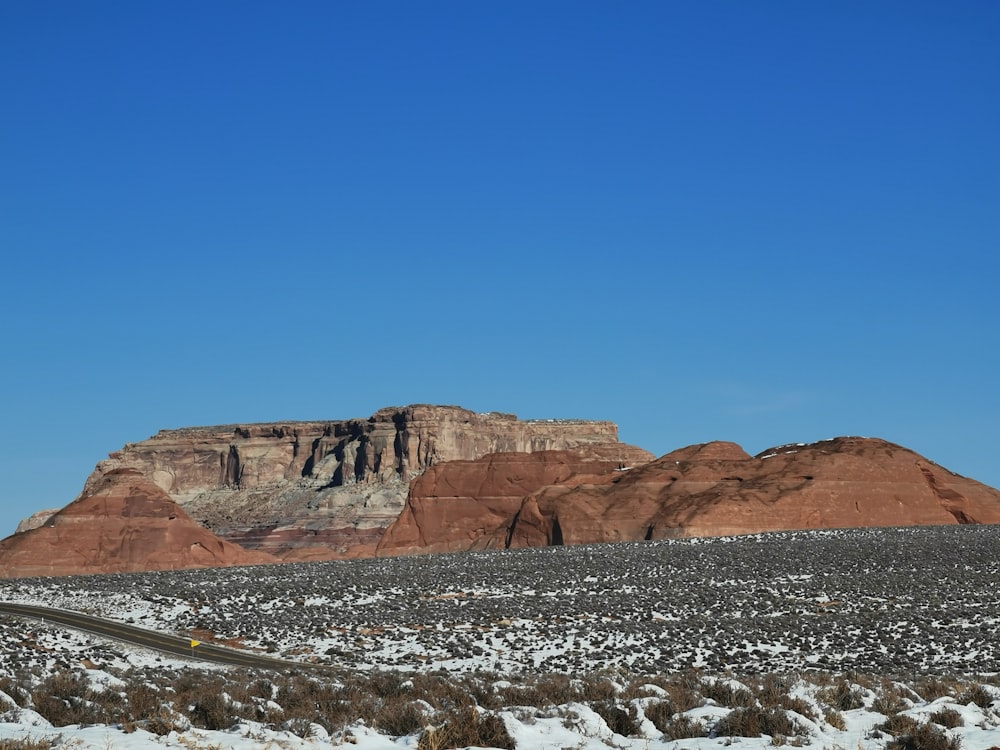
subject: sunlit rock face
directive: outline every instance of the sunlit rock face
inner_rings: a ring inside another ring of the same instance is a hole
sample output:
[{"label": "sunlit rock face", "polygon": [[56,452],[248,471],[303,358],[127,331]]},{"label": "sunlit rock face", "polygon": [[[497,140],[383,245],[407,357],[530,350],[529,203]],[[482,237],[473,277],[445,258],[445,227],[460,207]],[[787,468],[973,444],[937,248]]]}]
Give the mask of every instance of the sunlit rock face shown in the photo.
[{"label": "sunlit rock face", "polygon": [[497,531],[493,539],[513,547],[686,537],[723,536],[781,530],[1000,523],[1000,491],[951,472],[906,448],[879,439],[844,437],[819,442],[778,447],[752,457],[734,444],[717,442],[683,448],[630,471],[604,475],[595,481],[546,486],[526,497],[508,526]]},{"label": "sunlit rock face", "polygon": [[752,457],[735,443],[713,442],[681,448],[657,459],[642,449],[620,443],[613,423],[576,420],[523,421],[507,414],[479,414],[456,407],[419,405],[380,410],[366,420],[237,425],[169,430],[112,454],[98,465],[77,501],[56,514],[39,513],[0,546],[4,575],[46,575],[72,572],[146,570],[607,542],[732,535],[787,530],[959,524],[1000,524],[1000,491],[951,472],[906,448],[879,439],[843,437],[811,444],[784,445]]},{"label": "sunlit rock face", "polygon": [[548,485],[564,487],[587,481],[599,481],[602,476],[654,459],[647,451],[620,443],[602,443],[571,450],[491,454],[475,460],[446,462],[432,467],[413,482],[403,511],[382,537],[377,549],[379,556],[505,547],[508,541],[498,530],[507,528],[518,511],[524,497]]},{"label": "sunlit rock face", "polygon": [[0,574],[4,577],[48,576],[234,566],[277,562],[275,557],[222,540],[191,519],[167,494],[136,470],[117,468],[90,485],[87,493],[45,520],[43,524],[0,541]]},{"label": "sunlit rock face", "polygon": [[429,468],[449,461],[473,459],[493,453],[566,450],[617,441],[617,425],[606,421],[572,420],[520,420],[511,414],[474,412],[454,406],[413,405],[385,408],[364,419],[232,425],[164,430],[145,441],[127,445],[99,464],[85,485],[89,490],[109,472],[122,468],[133,468],[170,495],[193,518],[224,539],[291,560],[310,560],[373,555],[383,533],[403,509],[411,481]]},{"label": "sunlit rock face", "polygon": [[15,533],[21,533],[38,527],[42,525],[52,516],[60,510],[57,508],[39,511],[26,518],[21,520],[16,528]]}]

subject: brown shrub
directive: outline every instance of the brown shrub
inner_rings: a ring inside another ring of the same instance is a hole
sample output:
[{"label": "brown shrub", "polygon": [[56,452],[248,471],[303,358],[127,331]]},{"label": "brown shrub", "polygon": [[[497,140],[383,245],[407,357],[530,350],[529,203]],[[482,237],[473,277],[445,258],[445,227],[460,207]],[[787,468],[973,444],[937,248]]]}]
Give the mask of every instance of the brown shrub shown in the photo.
[{"label": "brown shrub", "polygon": [[904,695],[902,690],[899,686],[888,680],[884,680],[877,692],[872,705],[872,710],[879,713],[889,716],[900,712],[908,708],[908,704],[904,699]]},{"label": "brown shrub", "polygon": [[31,706],[54,726],[81,725],[101,723],[102,717],[98,705],[91,701],[92,692],[86,676],[75,672],[64,671],[53,673],[37,685],[31,693]]},{"label": "brown shrub", "polygon": [[740,707],[749,707],[755,705],[756,701],[752,693],[744,687],[738,687],[725,680],[712,680],[704,683],[701,688],[701,692],[704,698],[714,700],[718,705],[735,708]]},{"label": "brown shrub", "polygon": [[33,740],[27,738],[17,739],[4,738],[0,740],[0,750],[50,750],[55,747],[60,740],[58,738]]},{"label": "brown shrub", "polygon": [[676,715],[673,707],[668,700],[654,700],[646,704],[644,708],[644,713],[647,719],[652,722],[656,729],[662,733],[666,733],[671,720]]},{"label": "brown shrub", "polygon": [[887,717],[886,721],[876,725],[875,729],[885,732],[893,736],[902,735],[912,732],[919,722],[909,716],[901,714],[895,714]]},{"label": "brown shrub", "polygon": [[233,700],[241,704],[253,704],[261,700],[270,700],[273,695],[273,683],[268,679],[256,676],[252,673],[244,671],[229,674],[226,681],[226,690]]},{"label": "brown shrub", "polygon": [[418,674],[412,677],[412,695],[426,701],[437,709],[444,710],[472,706],[475,702],[466,685],[459,681],[447,675]]},{"label": "brown shrub", "polygon": [[936,677],[924,677],[917,682],[914,686],[915,691],[926,701],[932,701],[945,696],[951,696],[955,694],[954,683],[940,679]]},{"label": "brown shrub", "polygon": [[756,697],[761,706],[779,708],[795,712],[813,721],[819,718],[815,707],[808,700],[790,694],[795,684],[795,680],[791,677],[771,674],[763,676],[753,687]]},{"label": "brown shrub", "polygon": [[705,729],[701,723],[692,719],[684,714],[678,714],[671,718],[665,728],[659,728],[663,733],[665,739],[670,740],[677,740],[702,737],[706,735]]},{"label": "brown shrub", "polygon": [[842,731],[846,730],[846,722],[842,713],[835,709],[828,709],[824,715],[824,721],[832,727]]},{"label": "brown shrub", "polygon": [[440,724],[425,730],[421,735],[418,742],[418,750],[449,750],[471,746],[480,747],[498,748],[502,750],[514,750],[514,741],[510,736],[502,719],[495,714],[482,714],[474,707],[468,706],[442,712],[436,719]]},{"label": "brown shrub", "polygon": [[863,707],[864,703],[861,692],[858,688],[853,686],[844,678],[832,685],[819,691],[818,697],[832,708],[841,711],[857,709]]},{"label": "brown shrub", "polygon": [[662,675],[651,675],[632,678],[622,693],[621,697],[626,700],[648,697],[657,697],[661,695],[660,690],[666,690],[670,683],[666,677]]},{"label": "brown shrub", "polygon": [[580,690],[567,675],[559,674],[551,674],[537,678],[533,685],[538,695],[538,702],[530,704],[539,707],[560,705],[581,700]]},{"label": "brown shrub", "polygon": [[784,710],[776,708],[742,707],[733,710],[719,721],[715,728],[715,733],[721,736],[744,737],[758,737],[762,735],[767,735],[773,737],[784,737],[800,735],[805,733],[805,729],[788,715]]},{"label": "brown shrub", "polygon": [[783,701],[787,698],[792,687],[792,680],[786,677],[774,674],[762,676],[755,684],[751,685],[758,701],[764,706],[781,706]]},{"label": "brown shrub", "polygon": [[363,687],[365,691],[375,696],[382,698],[397,696],[408,693],[409,689],[404,686],[404,682],[399,673],[384,671],[375,671],[367,675],[363,682]]},{"label": "brown shrub", "polygon": [[231,728],[236,722],[238,717],[233,714],[226,698],[222,693],[206,691],[195,697],[194,702],[188,709],[188,715],[193,725],[210,730],[221,730]]},{"label": "brown shrub", "polygon": [[669,699],[675,710],[680,713],[705,705],[705,700],[700,691],[701,686],[700,681],[694,681],[683,676],[670,684],[667,688]]},{"label": "brown shrub", "polygon": [[18,706],[22,708],[27,707],[30,699],[30,691],[23,686],[30,685],[30,678],[23,674],[17,677],[13,677],[6,675],[0,676],[0,691],[9,696],[14,702]]},{"label": "brown shrub", "polygon": [[929,718],[933,723],[940,725],[946,728],[956,728],[964,725],[964,721],[961,714],[954,709],[949,708],[945,708],[931,714]]},{"label": "brown shrub", "polygon": [[977,683],[968,687],[957,696],[956,701],[962,705],[973,703],[981,708],[986,708],[990,706],[994,700],[992,693],[982,684]]},{"label": "brown shrub", "polygon": [[931,723],[926,722],[915,726],[908,733],[897,736],[886,745],[886,750],[960,750],[961,743],[958,738],[950,737],[939,727]]},{"label": "brown shrub", "polygon": [[617,697],[619,691],[615,684],[605,675],[598,673],[591,673],[580,679],[576,687],[579,695],[579,700],[586,702],[599,702],[613,700]]},{"label": "brown shrub", "polygon": [[634,708],[626,709],[620,706],[614,700],[604,700],[591,703],[590,707],[603,719],[612,732],[625,736],[632,736],[639,733],[638,716],[637,712]]},{"label": "brown shrub", "polygon": [[416,702],[408,698],[401,698],[384,700],[374,716],[366,723],[383,733],[396,737],[400,737],[416,733],[425,727],[428,718],[424,704]]}]

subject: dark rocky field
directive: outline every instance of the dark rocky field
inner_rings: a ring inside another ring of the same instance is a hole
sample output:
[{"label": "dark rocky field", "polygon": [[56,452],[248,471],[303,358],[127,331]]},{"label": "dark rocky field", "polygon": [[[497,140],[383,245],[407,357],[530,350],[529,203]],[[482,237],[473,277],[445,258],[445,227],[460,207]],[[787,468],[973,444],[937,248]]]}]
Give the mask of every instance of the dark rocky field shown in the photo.
[{"label": "dark rocky field", "polygon": [[[233,569],[3,581],[0,599],[32,602],[99,613],[155,629],[221,640],[291,658],[318,661],[352,669],[377,669],[579,673],[618,665],[640,673],[673,672],[693,667],[706,672],[756,673],[853,670],[905,677],[927,674],[966,675],[1000,672],[1000,528],[994,525],[779,533],[739,537],[283,565]],[[81,648],[106,649],[125,663],[140,658],[119,647],[37,626],[26,639],[23,624],[0,619],[6,634],[1,647],[5,660],[45,664]]]}]

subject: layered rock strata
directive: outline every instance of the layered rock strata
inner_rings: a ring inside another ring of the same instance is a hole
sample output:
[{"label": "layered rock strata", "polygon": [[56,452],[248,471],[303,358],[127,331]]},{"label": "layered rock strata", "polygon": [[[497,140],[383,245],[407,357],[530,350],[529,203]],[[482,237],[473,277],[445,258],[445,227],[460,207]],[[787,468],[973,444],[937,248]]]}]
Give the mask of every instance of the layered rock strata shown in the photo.
[{"label": "layered rock strata", "polygon": [[454,406],[415,405],[382,409],[366,419],[233,425],[165,430],[147,440],[127,445],[100,463],[87,481],[87,489],[109,472],[123,467],[138,470],[185,508],[190,515],[224,539],[296,560],[372,555],[384,531],[402,511],[411,479],[433,466],[450,461],[477,458],[491,453],[573,449],[617,440],[617,428],[612,422],[579,420],[520,420],[511,414],[477,413]]},{"label": "layered rock strata", "polygon": [[15,533],[21,533],[42,526],[45,522],[59,511],[59,508],[39,511],[26,518],[21,520],[15,530]]},{"label": "layered rock strata", "polygon": [[878,439],[844,437],[807,445],[798,444],[774,448],[753,458],[735,444],[716,442],[679,449],[645,466],[572,485],[550,485],[526,497],[508,526],[495,532],[492,543],[514,547],[688,537],[724,536],[781,530],[1000,523],[1000,491],[953,473],[906,448]]},{"label": "layered rock strata", "polygon": [[715,442],[682,448],[652,462],[632,459],[628,469],[609,461],[556,452],[527,455],[495,455],[476,460],[441,464],[413,483],[405,509],[383,537],[376,552],[380,555],[745,534],[779,530],[976,523],[1000,523],[1000,491],[951,472],[907,449],[882,440],[844,437],[808,445],[783,446],[752,457],[735,443]]},{"label": "layered rock strata", "polygon": [[387,530],[377,547],[377,554],[382,555],[455,551],[505,546],[505,540],[493,538],[495,530],[509,525],[521,506],[524,497],[548,485],[561,486],[588,480],[599,481],[602,476],[652,461],[653,455],[641,449],[618,443],[605,443],[569,451],[543,451],[532,453],[499,453],[468,461],[454,461],[433,466],[412,483],[406,505],[399,517]]},{"label": "layered rock strata", "polygon": [[195,522],[162,490],[134,469],[116,469],[96,480],[85,494],[47,519],[44,524],[0,541],[0,577],[18,577],[130,572],[276,563],[277,559],[263,552],[248,550],[219,538]]}]

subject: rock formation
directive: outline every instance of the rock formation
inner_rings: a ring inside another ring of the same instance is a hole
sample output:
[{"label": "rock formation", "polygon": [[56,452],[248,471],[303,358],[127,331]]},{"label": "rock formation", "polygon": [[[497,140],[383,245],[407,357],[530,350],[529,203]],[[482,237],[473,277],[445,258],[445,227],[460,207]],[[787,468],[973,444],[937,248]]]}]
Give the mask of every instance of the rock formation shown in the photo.
[{"label": "rock formation", "polygon": [[51,517],[57,513],[60,509],[48,509],[39,511],[26,518],[21,520],[15,530],[15,533],[21,533],[41,526]]},{"label": "rock formation", "polygon": [[497,452],[563,450],[617,441],[617,428],[612,422],[577,420],[519,420],[511,414],[477,413],[453,406],[417,405],[382,409],[367,419],[232,425],[165,430],[144,441],[128,445],[99,464],[85,486],[90,488],[109,472],[124,467],[136,469],[175,499],[191,516],[224,539],[294,560],[371,556],[384,531],[403,509],[410,481],[430,467],[452,460],[472,459]]},{"label": "rock formation", "polygon": [[514,547],[686,537],[722,536],[781,530],[981,523],[1000,524],[1000,491],[953,473],[907,449],[879,439],[844,437],[807,445],[782,446],[751,457],[735,444],[716,442],[679,449],[645,466],[579,483],[547,486],[526,497],[509,524],[493,533],[492,543]]},{"label": "rock formation", "polygon": [[36,514],[16,535],[0,542],[0,576],[141,570],[516,547],[744,534],[778,530],[1000,522],[1000,491],[955,474],[906,449],[879,439],[845,438],[779,447],[752,457],[734,443],[716,442],[682,448],[658,459],[638,448],[620,443],[613,423],[576,420],[522,421],[510,414],[477,414],[457,407],[415,406],[383,409],[367,419],[239,425],[168,430],[112,454],[95,469],[79,499],[54,515]]},{"label": "rock formation", "polygon": [[533,453],[496,453],[472,461],[453,461],[433,466],[412,483],[405,508],[383,536],[377,547],[377,554],[382,555],[454,551],[502,546],[504,541],[491,538],[498,528],[508,526],[520,507],[524,497],[547,485],[564,486],[568,483],[598,478],[634,465],[650,462],[654,457],[644,450],[619,443],[604,443],[568,451],[541,451]]},{"label": "rock formation", "polygon": [[134,469],[116,469],[95,480],[85,494],[47,519],[43,525],[0,540],[0,577],[46,576],[232,566],[278,562],[274,557],[221,540],[192,520],[166,493]]}]

